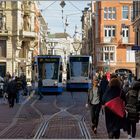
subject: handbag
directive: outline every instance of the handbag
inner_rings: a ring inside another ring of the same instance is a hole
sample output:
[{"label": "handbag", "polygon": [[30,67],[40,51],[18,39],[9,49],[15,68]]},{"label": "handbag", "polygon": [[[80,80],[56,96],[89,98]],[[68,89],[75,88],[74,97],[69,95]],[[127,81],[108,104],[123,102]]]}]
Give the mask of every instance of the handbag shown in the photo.
[{"label": "handbag", "polygon": [[117,115],[122,118],[125,116],[125,103],[124,102],[120,97],[119,95],[118,97],[116,97],[105,103],[105,107],[106,107],[116,114]]}]

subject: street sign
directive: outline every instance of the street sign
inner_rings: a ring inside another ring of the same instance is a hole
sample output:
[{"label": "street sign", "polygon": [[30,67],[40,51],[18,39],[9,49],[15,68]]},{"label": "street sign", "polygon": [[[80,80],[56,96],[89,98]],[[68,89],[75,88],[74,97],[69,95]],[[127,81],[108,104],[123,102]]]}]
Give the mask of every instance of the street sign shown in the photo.
[{"label": "street sign", "polygon": [[132,50],[138,50],[136,51],[140,50],[140,46],[136,45],[135,44],[132,48]]}]

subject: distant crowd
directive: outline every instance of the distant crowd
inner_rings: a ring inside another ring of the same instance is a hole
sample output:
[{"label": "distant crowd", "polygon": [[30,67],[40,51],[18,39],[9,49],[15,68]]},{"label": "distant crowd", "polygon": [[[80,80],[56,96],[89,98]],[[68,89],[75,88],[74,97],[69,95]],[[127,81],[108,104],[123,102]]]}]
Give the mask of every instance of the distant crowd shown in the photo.
[{"label": "distant crowd", "polygon": [[3,82],[3,89],[2,93],[3,91],[3,98],[7,98],[8,99],[9,107],[13,107],[16,100],[17,105],[19,102],[20,104],[20,96],[22,95],[26,96],[28,93],[26,78],[26,77],[23,73],[20,77],[16,76],[11,76],[9,72],[7,72],[5,78],[4,76],[4,80],[2,81],[1,79],[1,82]]}]

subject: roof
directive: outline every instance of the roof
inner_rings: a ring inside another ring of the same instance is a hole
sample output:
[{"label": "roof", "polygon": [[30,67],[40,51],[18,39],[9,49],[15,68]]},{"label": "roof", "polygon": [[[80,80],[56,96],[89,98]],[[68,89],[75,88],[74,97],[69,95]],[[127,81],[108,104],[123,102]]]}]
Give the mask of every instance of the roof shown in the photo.
[{"label": "roof", "polygon": [[65,38],[70,37],[70,35],[66,33],[57,33],[53,34],[48,34],[48,37],[51,38]]}]

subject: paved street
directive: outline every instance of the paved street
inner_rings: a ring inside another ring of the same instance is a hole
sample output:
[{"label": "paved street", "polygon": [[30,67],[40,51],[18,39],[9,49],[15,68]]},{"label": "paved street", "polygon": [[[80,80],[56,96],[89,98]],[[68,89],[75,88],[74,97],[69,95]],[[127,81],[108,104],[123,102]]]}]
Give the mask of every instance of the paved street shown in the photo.
[{"label": "paved street", "polygon": [[[87,100],[87,93],[83,92],[64,92],[63,94],[57,95],[46,95],[42,100],[38,100],[38,96],[34,95],[30,97],[23,97],[22,102],[21,104],[16,104],[13,108],[9,108],[8,104],[1,102],[0,107],[0,138],[36,138],[34,139],[41,138],[51,138],[55,139],[59,138],[64,139],[62,138],[68,139],[66,138],[85,139],[89,139],[93,138],[98,139],[102,139],[107,138],[106,128],[104,119],[104,115],[101,111],[100,115],[100,119],[99,124],[98,131],[96,135],[92,132],[91,127],[90,112],[88,111],[90,110],[85,107],[85,104]],[[127,134],[121,130],[121,138],[127,138]],[[137,124],[138,128],[137,133],[140,129],[140,124]],[[138,133],[137,134],[137,138],[140,138],[140,134]]]}]

